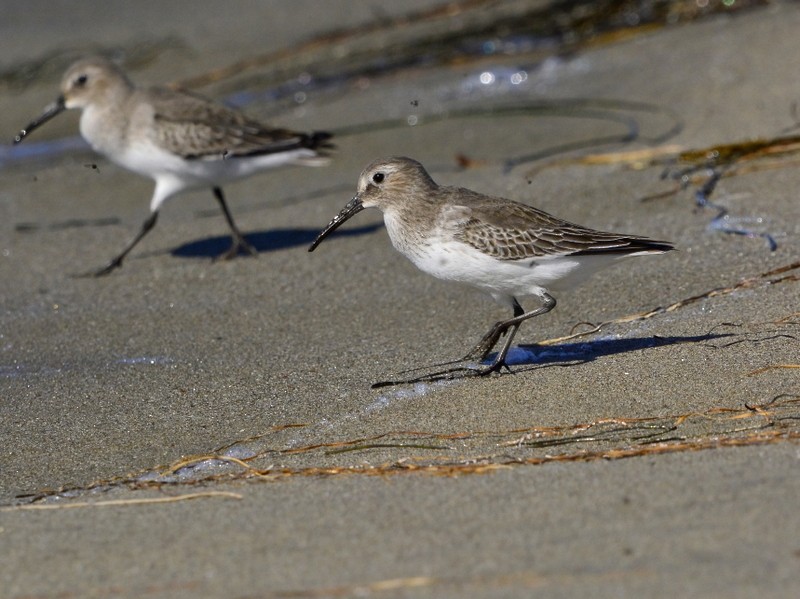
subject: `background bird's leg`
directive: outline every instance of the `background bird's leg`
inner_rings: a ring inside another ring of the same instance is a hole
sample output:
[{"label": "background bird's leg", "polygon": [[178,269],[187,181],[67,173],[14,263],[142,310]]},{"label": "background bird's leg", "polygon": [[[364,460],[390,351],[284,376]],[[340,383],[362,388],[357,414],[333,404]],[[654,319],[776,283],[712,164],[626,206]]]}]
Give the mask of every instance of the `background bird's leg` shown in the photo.
[{"label": "background bird's leg", "polygon": [[155,226],[158,215],[158,211],[154,211],[143,223],[138,233],[131,241],[121,253],[114,258],[104,267],[96,271],[88,274],[97,277],[106,275],[122,265],[123,260],[127,255],[150,230]]},{"label": "background bird's leg", "polygon": [[238,255],[239,251],[243,250],[251,255],[257,255],[256,249],[246,241],[244,237],[236,225],[228,208],[222,191],[220,187],[214,187],[213,192],[215,197],[219,203],[232,233],[233,241],[231,247],[224,253],[218,257],[228,260],[233,258]]}]

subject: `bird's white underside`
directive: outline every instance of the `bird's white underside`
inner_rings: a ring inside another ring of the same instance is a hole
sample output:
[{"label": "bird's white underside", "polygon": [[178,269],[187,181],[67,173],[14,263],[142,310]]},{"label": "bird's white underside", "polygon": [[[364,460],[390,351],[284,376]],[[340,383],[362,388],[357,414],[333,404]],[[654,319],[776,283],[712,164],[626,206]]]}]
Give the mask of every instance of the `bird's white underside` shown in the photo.
[{"label": "bird's white underside", "polygon": [[514,298],[533,296],[542,298],[546,292],[568,289],[580,284],[597,272],[625,258],[646,254],[663,253],[658,251],[627,254],[554,255],[516,260],[500,260],[454,238],[451,232],[441,228],[435,228],[422,243],[406,244],[406,234],[400,230],[401,225],[389,210],[384,215],[388,233],[395,248],[412,261],[419,269],[440,279],[469,285],[485,291],[501,304],[512,306]]}]

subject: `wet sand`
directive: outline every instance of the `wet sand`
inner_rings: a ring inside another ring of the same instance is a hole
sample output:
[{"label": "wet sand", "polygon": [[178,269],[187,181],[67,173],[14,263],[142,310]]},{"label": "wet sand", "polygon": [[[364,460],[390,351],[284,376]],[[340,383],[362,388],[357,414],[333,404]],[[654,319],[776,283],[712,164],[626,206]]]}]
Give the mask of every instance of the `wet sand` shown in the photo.
[{"label": "wet sand", "polygon": [[[567,596],[790,596],[798,590],[797,369],[770,367],[797,364],[798,176],[790,158],[752,162],[754,169],[721,179],[711,199],[731,210],[729,225],[770,232],[779,245],[709,229],[714,210],[694,207],[694,186],[659,200],[641,201],[676,185],[660,178],[664,165],[564,163],[580,155],[645,150],[669,144],[689,149],[772,136],[791,126],[800,11],[782,3],[735,17],[721,16],[593,47],[525,70],[521,58],[409,71],[310,95],[299,107],[253,103],[247,111],[296,129],[324,129],[417,116],[420,124],[340,136],[336,161],[328,168],[278,171],[225,187],[232,211],[260,255],[222,263],[210,259],[227,244],[227,229],[208,191],[181,195],[164,208],[157,227],[116,274],[96,280],[72,276],[105,264],[144,219],[153,184],[84,151],[6,165],[0,172],[0,279],[4,284],[0,330],[1,502],[10,507],[63,486],[70,496],[43,498],[49,506],[120,500],[119,506],[0,511],[0,542],[10,550],[0,566],[0,585],[9,597],[396,596],[466,597]],[[522,325],[512,356],[514,373],[487,379],[373,390],[370,385],[403,369],[459,357],[504,311],[484,296],[436,281],[416,269],[392,249],[377,212],[364,212],[311,255],[306,245],[352,195],[359,171],[372,159],[392,153],[422,160],[437,181],[526,201],[576,223],[672,240],[680,251],[631,261],[564,295],[552,313]],[[242,18],[214,14],[214,4],[192,5],[188,20],[154,19],[155,3],[125,7],[124,22],[99,13],[92,45],[122,47],[142,59],[132,78],[150,83],[181,80],[262,52],[275,51],[350,22],[342,5],[330,5],[325,19],[302,18],[313,8],[276,16],[276,5],[241,5]],[[78,43],[63,25],[64,14],[53,8],[18,16],[3,67]],[[9,139],[56,95],[58,72],[22,89],[4,89],[0,122]],[[567,107],[566,99],[581,98],[570,110],[425,121],[425,115],[545,101]],[[595,145],[506,169],[507,161],[575,141],[625,136],[633,119],[639,128],[637,140]],[[31,142],[75,135],[77,116],[65,115],[37,131]],[[539,347],[537,341],[567,336],[584,322],[607,323],[596,333]],[[151,504],[136,501],[224,491],[230,494]],[[482,71],[496,74],[494,85],[476,84]],[[523,70],[528,79],[517,85],[503,79]],[[474,168],[460,169],[457,154],[469,156]],[[248,461],[202,461],[210,454]],[[196,467],[166,471],[184,458]],[[649,144],[678,123],[679,133]],[[135,53],[146,37],[156,49]],[[364,2],[363,23],[377,17]],[[200,91],[231,93],[221,84]],[[657,111],[622,104],[637,101]]]}]

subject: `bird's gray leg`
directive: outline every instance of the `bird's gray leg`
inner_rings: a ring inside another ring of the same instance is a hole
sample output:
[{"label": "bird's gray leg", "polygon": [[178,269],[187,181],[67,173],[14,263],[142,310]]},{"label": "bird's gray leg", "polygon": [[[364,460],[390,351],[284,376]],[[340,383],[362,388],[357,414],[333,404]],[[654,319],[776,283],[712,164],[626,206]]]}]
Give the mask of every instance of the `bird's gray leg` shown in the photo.
[{"label": "bird's gray leg", "polygon": [[[420,367],[410,369],[402,371],[396,374],[404,374],[424,369],[439,368],[467,362],[479,362],[484,360],[509,326],[507,321],[501,321],[496,323],[492,328],[468,354],[462,358]],[[524,310],[515,298],[512,298],[514,314],[514,318],[524,315]]]},{"label": "bird's gray leg", "polygon": [[231,247],[218,257],[228,260],[236,257],[241,249],[252,255],[257,255],[256,249],[246,241],[244,237],[236,225],[228,208],[222,191],[220,187],[214,187],[213,192],[215,197],[219,203],[230,229],[231,229],[233,240]]},{"label": "bird's gray leg", "polygon": [[[479,368],[460,366],[438,371],[418,377],[409,379],[378,382],[373,384],[372,388],[441,380],[449,380],[471,376],[482,376],[497,371],[505,365],[505,359],[511,346],[515,334],[521,323],[528,319],[551,311],[556,305],[556,299],[545,293],[543,297],[544,305],[527,313],[522,309],[518,302],[514,299],[514,316],[510,319],[496,323],[467,357],[462,360],[448,363],[433,365],[432,368],[478,359],[483,360],[505,332],[507,335],[502,347],[492,363]],[[479,349],[483,353],[473,356]]]},{"label": "bird's gray leg", "polygon": [[544,301],[544,305],[527,313],[517,314],[517,309],[519,306],[515,299],[515,316],[501,324],[502,332],[508,331],[504,344],[491,364],[479,369],[475,374],[484,375],[498,370],[505,364],[505,360],[516,332],[522,322],[530,318],[544,314],[552,310],[556,305],[556,300],[546,292],[543,297]]},{"label": "bird's gray leg", "polygon": [[[514,314],[512,319],[497,322],[468,353],[461,361],[480,361],[484,360],[494,347],[505,332],[511,327],[514,320],[524,315],[524,311],[516,298],[512,298]],[[515,331],[510,334],[513,336]]]},{"label": "bird's gray leg", "polygon": [[154,211],[143,223],[138,233],[131,241],[121,253],[114,258],[104,267],[96,271],[88,274],[97,277],[106,275],[122,265],[123,260],[127,255],[150,230],[155,226],[158,215],[158,211]]}]

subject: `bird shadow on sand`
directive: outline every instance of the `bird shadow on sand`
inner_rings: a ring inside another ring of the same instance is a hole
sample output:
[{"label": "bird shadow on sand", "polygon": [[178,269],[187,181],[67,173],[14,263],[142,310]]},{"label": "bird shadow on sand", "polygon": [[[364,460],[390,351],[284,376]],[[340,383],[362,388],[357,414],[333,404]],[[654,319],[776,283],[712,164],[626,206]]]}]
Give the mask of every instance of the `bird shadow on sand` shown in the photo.
[{"label": "bird shadow on sand", "polygon": [[[248,233],[244,235],[247,242],[253,246],[258,253],[262,253],[287,249],[299,246],[309,246],[322,229],[316,228],[314,229],[276,229]],[[182,245],[170,251],[170,255],[189,258],[214,258],[224,253],[231,245],[231,235],[224,235],[193,241]],[[355,236],[369,234],[383,227],[383,222],[375,224],[342,230],[336,233],[337,236]]]},{"label": "bird shadow on sand", "polygon": [[[501,368],[500,372],[491,373],[495,376],[504,376],[522,373],[544,367],[558,366],[567,367],[588,363],[603,357],[654,348],[686,343],[706,343],[708,347],[717,348],[711,342],[716,340],[736,336],[732,333],[708,333],[695,336],[656,336],[621,339],[602,339],[553,345],[522,345],[512,347],[505,359],[509,369]],[[476,365],[457,360],[452,362],[429,365],[396,373],[397,377],[426,370],[433,371],[419,376],[373,383],[373,388],[416,383],[455,380],[477,376]],[[484,363],[489,364],[496,354],[491,354]]]},{"label": "bird shadow on sand", "polygon": [[602,357],[685,343],[701,343],[734,336],[732,333],[709,333],[695,336],[657,336],[617,339],[602,339],[554,345],[521,345],[513,347],[505,360],[508,365],[518,367],[514,372],[522,372],[531,368],[519,368],[526,366],[534,367],[548,365],[571,365],[588,363]]}]

